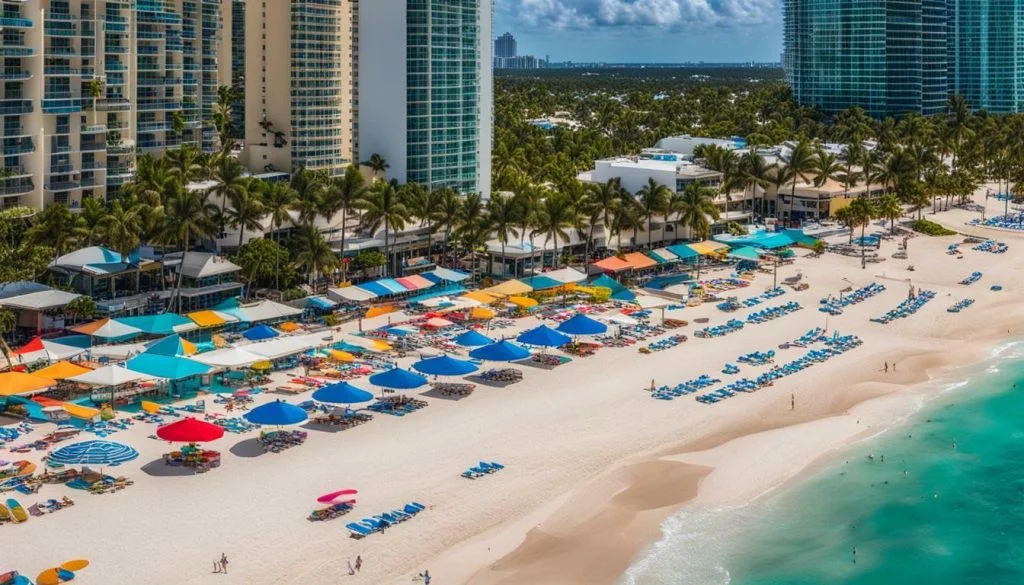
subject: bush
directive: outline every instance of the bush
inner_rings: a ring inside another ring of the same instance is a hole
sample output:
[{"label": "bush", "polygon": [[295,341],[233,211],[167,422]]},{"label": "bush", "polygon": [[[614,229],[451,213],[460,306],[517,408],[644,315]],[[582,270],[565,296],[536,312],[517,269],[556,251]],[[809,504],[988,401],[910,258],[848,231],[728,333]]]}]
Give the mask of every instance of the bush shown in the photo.
[{"label": "bush", "polygon": [[934,222],[924,219],[919,219],[914,222],[912,226],[913,230],[930,236],[945,236],[956,235],[956,232],[948,229]]}]

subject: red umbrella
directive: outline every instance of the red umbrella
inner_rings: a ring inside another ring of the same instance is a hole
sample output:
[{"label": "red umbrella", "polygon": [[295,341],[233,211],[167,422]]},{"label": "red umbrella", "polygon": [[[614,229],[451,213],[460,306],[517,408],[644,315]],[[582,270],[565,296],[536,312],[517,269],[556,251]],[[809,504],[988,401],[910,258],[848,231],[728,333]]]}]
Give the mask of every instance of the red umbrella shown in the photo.
[{"label": "red umbrella", "polygon": [[156,432],[158,437],[167,441],[192,443],[212,441],[221,438],[224,434],[224,428],[216,425],[190,417],[158,428]]},{"label": "red umbrella", "polygon": [[321,503],[329,503],[333,501],[342,496],[350,495],[354,495],[358,493],[357,490],[351,489],[342,490],[323,495],[317,498],[317,501]]}]

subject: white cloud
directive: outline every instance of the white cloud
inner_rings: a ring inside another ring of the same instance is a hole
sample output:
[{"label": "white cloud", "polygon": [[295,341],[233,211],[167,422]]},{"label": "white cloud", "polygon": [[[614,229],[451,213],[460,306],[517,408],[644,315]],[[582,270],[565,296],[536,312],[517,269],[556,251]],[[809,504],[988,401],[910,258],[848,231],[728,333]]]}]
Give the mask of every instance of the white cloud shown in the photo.
[{"label": "white cloud", "polygon": [[496,10],[508,21],[512,21],[534,28],[562,30],[569,29],[586,29],[598,27],[653,27],[669,30],[697,30],[709,27],[730,27],[763,24],[780,20],[781,9],[778,0],[495,0]]}]

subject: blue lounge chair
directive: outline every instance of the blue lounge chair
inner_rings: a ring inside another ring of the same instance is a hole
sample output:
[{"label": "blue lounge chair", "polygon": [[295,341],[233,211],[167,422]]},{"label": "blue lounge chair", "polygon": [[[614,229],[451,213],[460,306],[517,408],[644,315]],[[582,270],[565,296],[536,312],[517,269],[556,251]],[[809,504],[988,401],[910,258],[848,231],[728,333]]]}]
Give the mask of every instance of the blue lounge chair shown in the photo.
[{"label": "blue lounge chair", "polygon": [[371,530],[358,523],[350,523],[345,525],[347,529],[349,529],[352,534],[352,537],[357,538],[363,538],[373,533],[373,530]]}]

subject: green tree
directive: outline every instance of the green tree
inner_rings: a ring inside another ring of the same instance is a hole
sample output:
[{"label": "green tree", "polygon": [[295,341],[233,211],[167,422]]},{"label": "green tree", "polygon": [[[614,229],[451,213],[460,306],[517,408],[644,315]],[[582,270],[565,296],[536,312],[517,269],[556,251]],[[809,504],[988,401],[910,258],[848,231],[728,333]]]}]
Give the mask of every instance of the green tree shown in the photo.
[{"label": "green tree", "polygon": [[795,193],[796,183],[798,178],[805,182],[809,181],[808,176],[814,171],[815,165],[815,161],[814,152],[809,141],[802,137],[792,148],[781,157],[781,161],[792,181],[791,188],[791,201],[795,200]]},{"label": "green tree", "polygon": [[11,358],[12,351],[6,341],[6,337],[15,331],[17,323],[16,314],[7,308],[0,308],[0,349],[6,358],[8,367],[12,369],[13,365]]},{"label": "green tree", "polygon": [[140,204],[132,204],[128,201],[127,206],[120,201],[116,200],[110,203],[108,212],[102,219],[98,227],[103,239],[110,248],[119,252],[124,258],[132,251],[138,248],[141,242],[140,234],[142,230],[140,214],[142,209]]},{"label": "green tree", "polygon": [[232,206],[236,206],[249,192],[252,187],[252,182],[246,175],[245,169],[235,158],[228,156],[218,157],[218,159],[213,170],[213,184],[208,190],[208,194],[220,199],[220,205],[221,221],[219,225],[221,237],[224,235],[227,218],[227,205],[230,201]]},{"label": "green tree", "polygon": [[267,213],[258,190],[240,192],[238,198],[232,202],[232,207],[227,210],[226,214],[228,223],[234,228],[240,229],[237,249],[241,249],[246,229],[257,231],[263,229],[262,221]]},{"label": "green tree", "polygon": [[[689,229],[691,238],[697,240],[702,240],[709,237],[711,229],[711,221],[717,221],[720,217],[718,209],[714,202],[714,189],[695,183],[690,183],[684,190],[678,204],[677,212],[679,217],[680,225]],[[697,279],[700,275],[700,258],[698,255],[697,264]]]},{"label": "green tree", "polygon": [[517,237],[518,233],[516,227],[518,219],[518,209],[513,198],[504,193],[499,192],[492,195],[487,204],[487,222],[501,245],[502,267],[502,275],[506,274],[504,270],[506,245],[511,237]]},{"label": "green tree", "polygon": [[366,193],[359,206],[363,211],[362,221],[371,234],[383,228],[385,253],[388,261],[385,267],[385,278],[394,273],[390,270],[393,260],[391,254],[389,236],[391,232],[404,229],[409,217],[408,211],[400,200],[397,190],[392,183],[384,181],[378,183]]},{"label": "green tree", "polygon": [[[263,183],[262,189],[264,206],[271,219],[271,225],[274,231],[276,242],[280,248],[280,234],[283,223],[291,220],[290,213],[293,209],[296,198],[296,193],[290,184],[282,182]],[[281,291],[280,283],[279,264],[275,266],[275,282],[274,286],[277,291]],[[280,261],[278,256],[274,261]]]},{"label": "green tree", "polygon": [[553,258],[554,269],[559,267],[559,241],[569,243],[570,236],[567,230],[576,222],[572,209],[564,195],[553,193],[542,200],[536,211],[536,226],[532,233],[544,236],[545,248],[550,241],[554,243]]},{"label": "green tree", "polygon": [[377,153],[373,153],[370,157],[369,161],[366,163],[370,168],[374,176],[374,181],[380,180],[384,175],[390,166],[384,157]]},{"label": "green tree", "polygon": [[659,183],[652,178],[649,178],[647,184],[638,191],[637,196],[642,211],[642,215],[645,219],[647,223],[648,241],[648,249],[652,244],[652,225],[654,216],[664,213],[667,207],[672,192],[664,185]]},{"label": "green tree", "polygon": [[294,239],[295,251],[293,258],[293,262],[297,269],[305,273],[310,284],[315,283],[318,273],[323,273],[335,267],[338,262],[338,258],[333,251],[319,230],[309,225],[301,225]]},{"label": "green tree", "polygon": [[81,320],[89,320],[95,317],[98,312],[96,304],[93,298],[89,296],[79,296],[67,304],[64,310],[65,314],[73,324]]},{"label": "green tree", "polygon": [[[207,202],[205,194],[191,191],[179,184],[171,193],[165,208],[165,220],[161,238],[164,242],[179,246],[183,249],[183,260],[187,256],[192,239],[211,237],[216,233],[217,226],[211,217],[217,210],[216,206]],[[168,306],[180,312],[181,306],[179,296],[182,276],[180,267],[176,274],[174,289]]]},{"label": "green tree", "polygon": [[877,213],[880,218],[889,220],[891,224],[890,232],[895,234],[895,221],[902,216],[903,210],[898,197],[894,194],[887,194],[877,201]]},{"label": "green tree", "polygon": [[289,261],[288,251],[269,239],[262,238],[251,240],[240,247],[236,259],[249,284],[246,288],[246,298],[250,298],[253,287],[260,284],[274,283],[276,287],[279,282],[279,268],[282,264],[287,265]]}]

